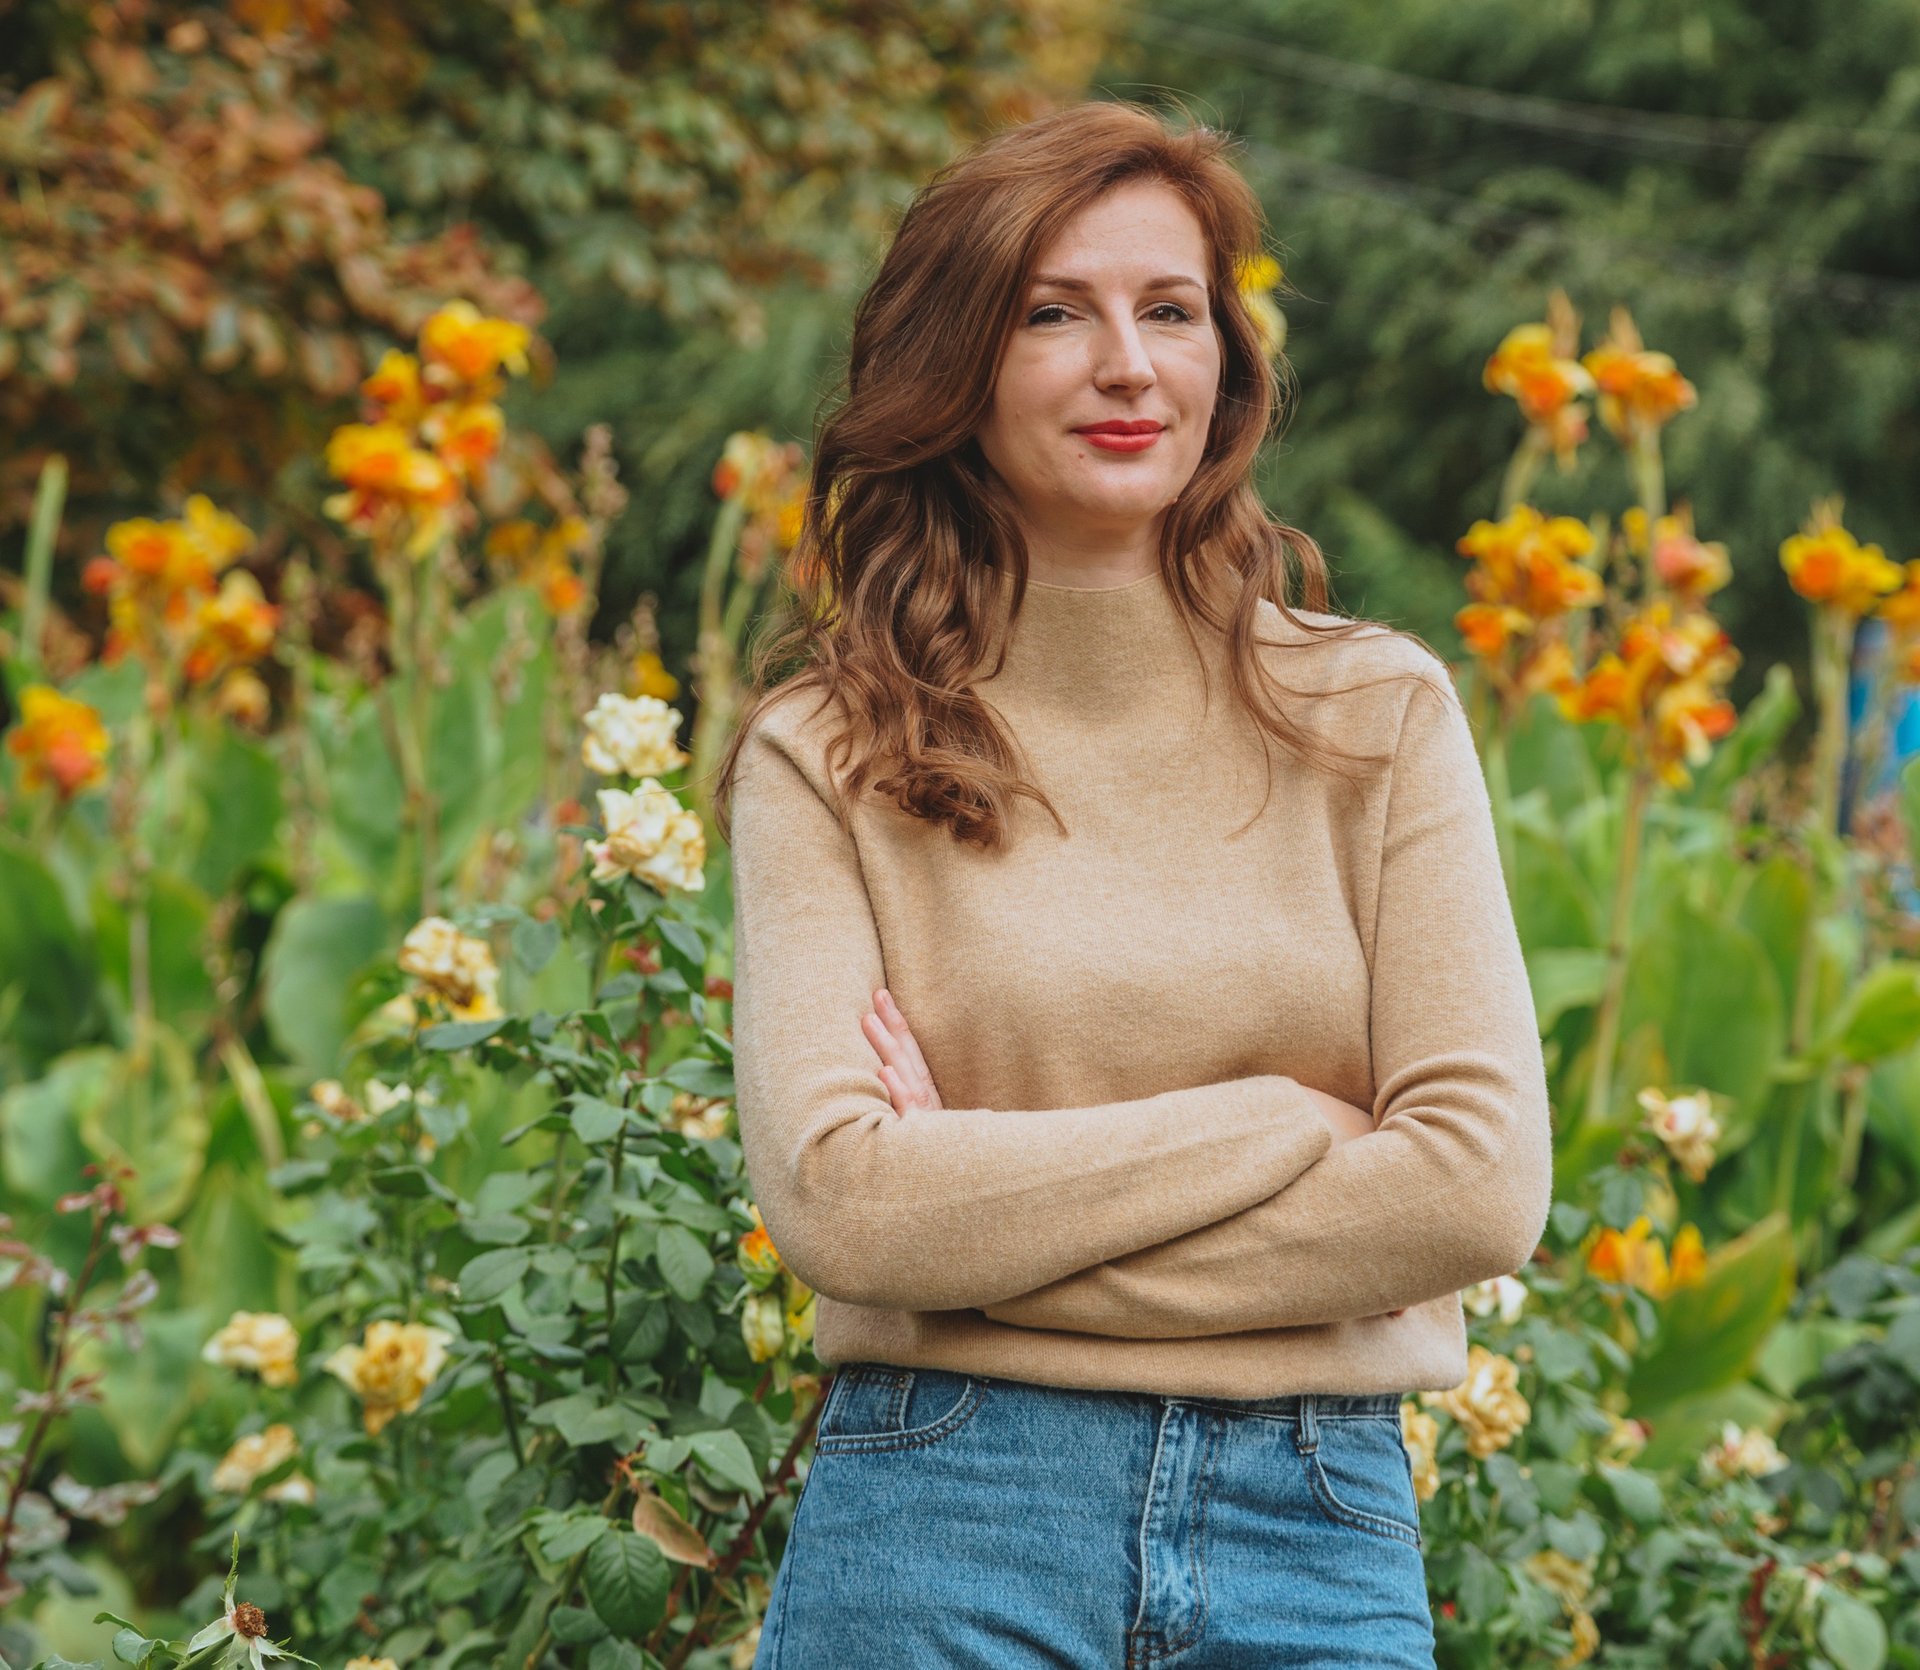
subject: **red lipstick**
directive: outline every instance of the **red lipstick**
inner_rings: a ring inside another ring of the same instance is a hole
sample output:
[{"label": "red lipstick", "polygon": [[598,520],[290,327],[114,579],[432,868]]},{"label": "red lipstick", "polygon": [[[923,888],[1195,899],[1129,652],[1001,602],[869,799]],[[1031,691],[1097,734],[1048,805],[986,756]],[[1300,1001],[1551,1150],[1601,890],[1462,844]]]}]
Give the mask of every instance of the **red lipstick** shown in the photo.
[{"label": "red lipstick", "polygon": [[1164,426],[1156,420],[1108,420],[1078,428],[1073,432],[1086,438],[1090,444],[1106,451],[1132,453],[1144,451],[1156,442]]}]

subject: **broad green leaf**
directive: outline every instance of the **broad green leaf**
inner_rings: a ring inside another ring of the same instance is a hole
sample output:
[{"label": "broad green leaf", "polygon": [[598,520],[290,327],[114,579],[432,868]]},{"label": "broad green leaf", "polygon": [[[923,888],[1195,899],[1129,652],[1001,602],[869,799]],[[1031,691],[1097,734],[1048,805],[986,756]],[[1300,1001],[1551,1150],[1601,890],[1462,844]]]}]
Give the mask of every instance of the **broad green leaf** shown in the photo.
[{"label": "broad green leaf", "polygon": [[461,1301],[483,1303],[496,1299],[513,1287],[523,1278],[530,1265],[530,1256],[524,1249],[510,1247],[480,1254],[463,1265],[457,1278]]},{"label": "broad green leaf", "polygon": [[693,1455],[720,1481],[744,1491],[755,1501],[764,1493],[762,1480],[745,1443],[737,1431],[729,1430],[707,1430],[692,1434],[690,1440]]},{"label": "broad green leaf", "polygon": [[576,1135],[585,1143],[593,1145],[609,1141],[625,1127],[631,1116],[628,1110],[591,1096],[576,1097],[571,1115],[571,1125]]},{"label": "broad green leaf", "polygon": [[1628,1384],[1629,1407],[1658,1424],[1660,1411],[1669,1405],[1731,1384],[1746,1377],[1764,1340],[1786,1309],[1794,1293],[1795,1263],[1792,1229],[1784,1213],[1772,1213],[1734,1240],[1710,1252],[1701,1282],[1676,1289],[1659,1302],[1660,1324],[1657,1336],[1635,1365]]},{"label": "broad green leaf", "polygon": [[1836,1050],[1849,1061],[1871,1064],[1920,1043],[1920,964],[1889,960],[1871,970],[1855,984],[1822,1043],[1824,1048]]},{"label": "broad green leaf", "polygon": [[584,1571],[586,1594],[593,1608],[615,1637],[645,1636],[663,1616],[669,1581],[668,1563],[655,1543],[621,1527],[598,1539],[589,1550]]},{"label": "broad green leaf", "polygon": [[0,1014],[9,995],[17,1003],[7,1023],[8,1040],[37,1065],[92,1033],[97,1017],[95,952],[76,925],[57,881],[47,867],[13,834],[0,831]]},{"label": "broad green leaf", "polygon": [[1840,1670],[1878,1670],[1886,1663],[1888,1644],[1886,1628],[1876,1609],[1860,1598],[1830,1583],[1822,1592],[1823,1606],[1817,1635],[1821,1646]]},{"label": "broad green leaf", "polygon": [[671,1290],[681,1298],[690,1301],[698,1297],[715,1268],[713,1258],[702,1240],[679,1224],[667,1224],[661,1228],[656,1245],[655,1258],[663,1278]]},{"label": "broad green leaf", "polygon": [[310,1078],[324,1077],[337,1071],[340,1048],[349,1031],[348,992],[354,977],[375,958],[391,950],[387,925],[379,902],[368,895],[345,898],[305,898],[287,905],[277,917],[263,956],[266,1018],[277,1042]]}]

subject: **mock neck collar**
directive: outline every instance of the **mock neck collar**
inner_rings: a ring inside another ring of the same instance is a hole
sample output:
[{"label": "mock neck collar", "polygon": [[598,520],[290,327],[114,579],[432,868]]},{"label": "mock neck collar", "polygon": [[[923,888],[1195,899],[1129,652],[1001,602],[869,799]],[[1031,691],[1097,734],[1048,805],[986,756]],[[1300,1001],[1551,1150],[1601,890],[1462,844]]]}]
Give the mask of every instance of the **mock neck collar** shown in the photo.
[{"label": "mock neck collar", "polygon": [[[1116,585],[1085,587],[1028,580],[1018,616],[1012,620],[1003,667],[992,677],[992,653],[987,658],[979,687],[984,696],[1055,711],[1109,716],[1201,688],[1201,667],[1177,601],[1157,567],[1143,577]],[[1196,619],[1192,629],[1201,648],[1218,666],[1224,657],[1224,638]],[[1008,575],[999,592],[1002,609],[1011,607],[1013,585]]]}]

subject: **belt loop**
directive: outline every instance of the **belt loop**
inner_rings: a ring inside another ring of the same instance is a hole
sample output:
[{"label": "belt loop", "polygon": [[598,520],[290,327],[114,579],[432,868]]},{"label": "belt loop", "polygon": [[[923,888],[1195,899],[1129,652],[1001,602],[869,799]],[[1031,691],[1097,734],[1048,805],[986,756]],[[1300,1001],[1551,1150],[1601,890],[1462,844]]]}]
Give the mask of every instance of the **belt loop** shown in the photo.
[{"label": "belt loop", "polygon": [[1297,1437],[1297,1446],[1302,1454],[1311,1454],[1317,1449],[1316,1394],[1301,1394],[1299,1409],[1299,1427]]}]

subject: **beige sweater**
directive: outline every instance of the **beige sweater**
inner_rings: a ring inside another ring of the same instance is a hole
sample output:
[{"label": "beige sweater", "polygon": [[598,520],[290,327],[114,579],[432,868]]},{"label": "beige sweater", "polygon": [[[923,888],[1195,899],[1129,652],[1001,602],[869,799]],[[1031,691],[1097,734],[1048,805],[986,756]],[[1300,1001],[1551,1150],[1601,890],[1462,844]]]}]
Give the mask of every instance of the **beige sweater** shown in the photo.
[{"label": "beige sweater", "polygon": [[[1441,1389],[1460,1383],[1467,1367],[1460,1289],[1524,1265],[1543,1231],[1551,1193],[1550,1110],[1535,1017],[1471,730],[1443,663],[1379,625],[1338,645],[1264,652],[1279,679],[1311,694],[1288,710],[1350,753],[1392,752],[1394,764],[1349,784],[1272,749],[1271,798],[1258,734],[1228,686],[1224,642],[1200,630],[1209,687],[1159,574],[1095,590],[1030,582],[1001,673],[975,684],[1007,721],[1071,834],[1021,796],[1010,850],[983,854],[868,791],[844,835],[830,805],[825,748],[838,720],[814,691],[776,698],[743,745],[733,806],[736,1101],[748,1180],[787,1266],[820,1292],[814,1346],[821,1359],[931,1366],[1064,1386],[1232,1397]],[[896,1116],[860,1022],[885,984],[920,1044],[944,1106]],[[1376,1131],[1337,1145],[1303,1085],[1371,1110]],[[1262,601],[1260,637],[1285,643],[1305,636]],[[1338,688],[1405,669],[1424,674],[1341,695]]]}]

